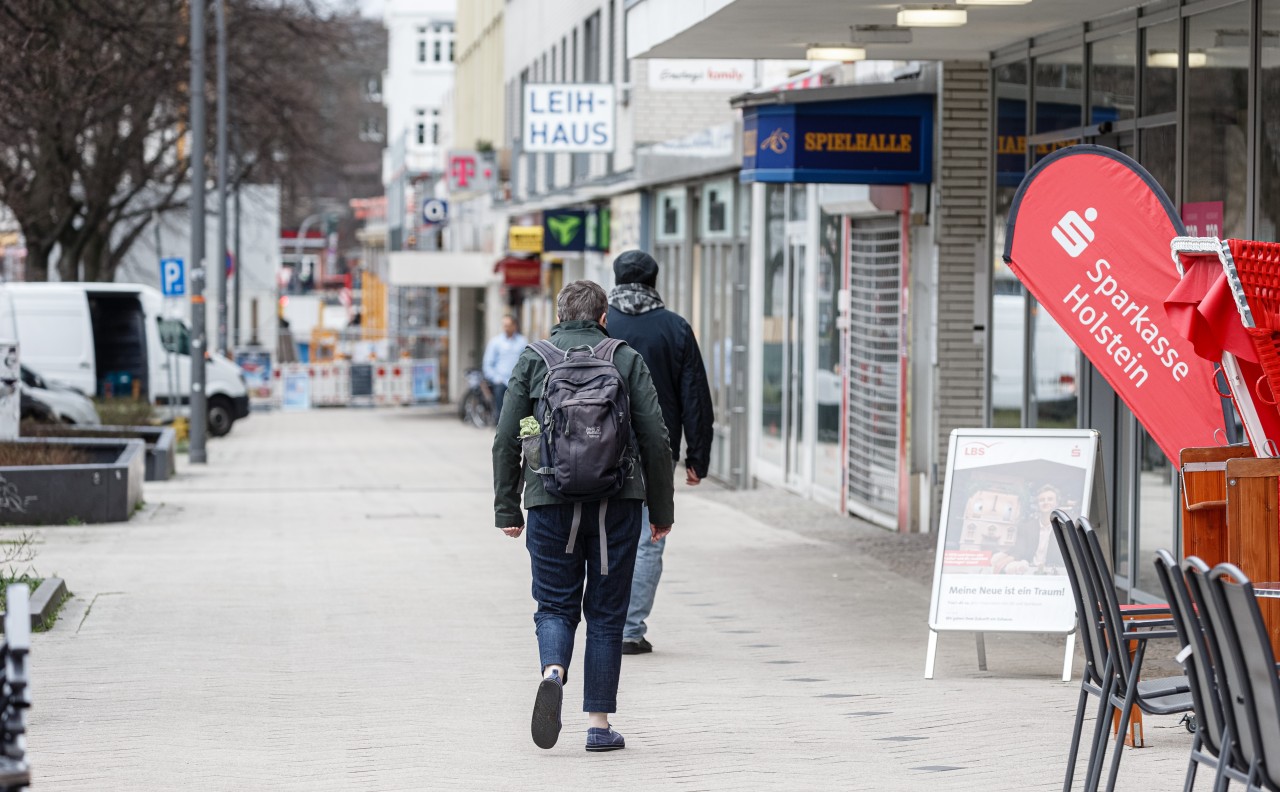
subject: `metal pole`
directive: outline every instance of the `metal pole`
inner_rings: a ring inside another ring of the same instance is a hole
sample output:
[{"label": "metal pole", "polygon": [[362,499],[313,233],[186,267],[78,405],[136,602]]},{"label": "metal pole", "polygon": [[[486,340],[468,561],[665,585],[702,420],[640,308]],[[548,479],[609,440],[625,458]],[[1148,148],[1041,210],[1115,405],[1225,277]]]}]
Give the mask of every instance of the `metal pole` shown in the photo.
[{"label": "metal pole", "polygon": [[237,165],[237,178],[234,190],[234,227],[233,236],[235,269],[234,274],[233,317],[233,349],[240,347],[241,333],[241,288],[242,272],[240,223],[241,217],[240,202],[239,136],[237,131],[236,137]]},{"label": "metal pole", "polygon": [[205,33],[204,26],[205,0],[190,0],[191,52],[190,81],[191,180],[190,184],[191,246],[191,310],[192,324],[191,375],[189,461],[193,464],[207,463],[205,444],[207,429],[205,383],[205,308],[204,293],[205,153]]},{"label": "metal pole", "polygon": [[228,347],[227,270],[227,202],[228,156],[227,124],[228,120],[227,59],[227,38],[225,0],[216,0],[215,11],[217,30],[216,56],[217,62],[217,109],[218,230],[216,282],[218,299],[216,346],[217,352],[226,355]]}]

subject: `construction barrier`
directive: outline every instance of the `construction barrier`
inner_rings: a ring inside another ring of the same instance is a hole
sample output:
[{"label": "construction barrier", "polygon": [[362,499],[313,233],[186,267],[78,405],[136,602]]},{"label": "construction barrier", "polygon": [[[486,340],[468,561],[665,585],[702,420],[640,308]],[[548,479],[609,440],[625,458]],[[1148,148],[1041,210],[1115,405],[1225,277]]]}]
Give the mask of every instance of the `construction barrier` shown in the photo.
[{"label": "construction barrier", "polygon": [[400,406],[439,402],[441,398],[439,363],[437,359],[361,363],[342,360],[319,363],[288,363],[276,366],[271,372],[271,403],[276,409],[299,410],[315,407],[378,406]]}]

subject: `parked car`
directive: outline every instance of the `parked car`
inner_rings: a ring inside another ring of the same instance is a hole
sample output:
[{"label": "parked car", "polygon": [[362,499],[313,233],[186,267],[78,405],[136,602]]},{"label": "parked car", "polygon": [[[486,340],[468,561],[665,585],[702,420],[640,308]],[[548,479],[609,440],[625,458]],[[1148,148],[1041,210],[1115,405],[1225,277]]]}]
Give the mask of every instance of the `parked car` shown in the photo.
[{"label": "parked car", "polygon": [[[80,425],[95,426],[101,423],[93,402],[87,396],[74,388],[47,382],[41,376],[24,365],[21,369],[21,388],[24,401],[28,398],[45,409],[54,422]],[[42,418],[33,407],[32,417],[38,420]]]},{"label": "parked car", "polygon": [[[991,368],[991,389],[992,407],[996,410],[1019,410],[1022,404],[1023,372],[1023,345],[1024,311],[1026,296],[1020,283],[1015,280],[996,279],[993,297],[992,328],[994,341]],[[1048,312],[1039,307],[1034,313],[1034,337],[1036,341],[1032,397],[1043,415],[1069,415],[1073,413],[1077,394],[1079,348],[1057,325]]]},{"label": "parked car", "polygon": [[[0,285],[0,312],[11,312],[23,359],[48,382],[74,388],[83,393],[106,397],[138,395],[156,405],[176,404],[181,411],[188,411],[191,382],[191,344],[188,329],[181,320],[162,315],[163,299],[156,289],[138,284],[112,283],[13,283]],[[227,435],[235,421],[249,416],[248,392],[241,372],[234,362],[220,355],[206,354],[207,421],[211,436]],[[0,316],[0,327],[7,327],[9,318]]]}]

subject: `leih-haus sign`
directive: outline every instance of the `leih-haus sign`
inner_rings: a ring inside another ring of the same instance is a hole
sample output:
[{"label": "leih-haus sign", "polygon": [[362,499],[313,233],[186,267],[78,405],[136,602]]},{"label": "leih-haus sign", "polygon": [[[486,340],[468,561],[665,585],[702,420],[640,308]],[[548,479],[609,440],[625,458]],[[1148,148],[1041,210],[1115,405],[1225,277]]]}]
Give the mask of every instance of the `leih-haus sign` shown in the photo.
[{"label": "leih-haus sign", "polygon": [[610,152],[614,150],[615,128],[615,93],[613,84],[530,84],[525,86],[523,110],[522,138],[523,150],[527,152]]}]

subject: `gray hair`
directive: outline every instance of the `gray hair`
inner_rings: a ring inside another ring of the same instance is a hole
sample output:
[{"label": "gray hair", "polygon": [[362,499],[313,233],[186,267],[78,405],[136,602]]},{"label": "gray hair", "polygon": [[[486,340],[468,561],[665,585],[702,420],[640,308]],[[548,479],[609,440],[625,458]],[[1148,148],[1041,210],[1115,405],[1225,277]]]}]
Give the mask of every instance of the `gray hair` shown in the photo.
[{"label": "gray hair", "polygon": [[603,288],[593,281],[585,280],[578,280],[565,285],[557,298],[557,311],[560,322],[579,320],[598,321],[608,308],[608,298]]}]

